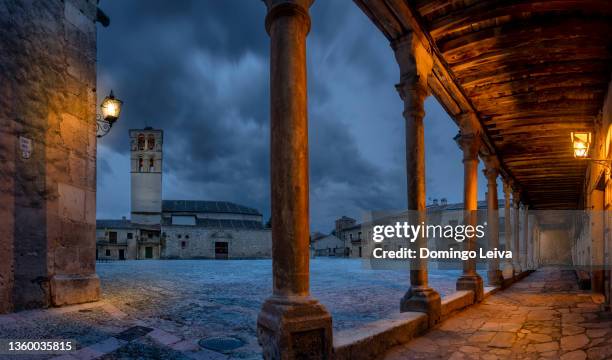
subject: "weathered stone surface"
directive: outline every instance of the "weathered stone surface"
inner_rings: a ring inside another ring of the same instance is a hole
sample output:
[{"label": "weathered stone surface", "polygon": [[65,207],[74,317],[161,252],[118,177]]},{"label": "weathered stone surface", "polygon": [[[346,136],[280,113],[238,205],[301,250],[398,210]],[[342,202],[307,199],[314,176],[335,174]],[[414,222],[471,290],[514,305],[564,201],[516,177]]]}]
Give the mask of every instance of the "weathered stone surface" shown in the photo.
[{"label": "weathered stone surface", "polygon": [[534,345],[537,351],[540,352],[546,352],[550,351],[557,350],[559,349],[559,345],[558,343],[553,341],[553,342],[542,343],[536,344]]},{"label": "weathered stone surface", "polygon": [[53,306],[61,306],[87,302],[97,301],[100,297],[100,282],[98,276],[94,274],[85,276],[77,275],[55,275],[51,280],[51,298]]},{"label": "weathered stone surface", "polygon": [[[444,358],[452,357],[460,359],[493,357],[504,359],[585,359],[587,354],[589,359],[605,359],[612,356],[612,342],[605,342],[608,330],[612,327],[612,320],[603,320],[599,319],[588,320],[583,316],[586,312],[572,313],[570,309],[591,309],[590,296],[585,296],[577,288],[574,275],[568,272],[563,272],[550,268],[545,268],[537,271],[519,283],[499,293],[486,298],[482,303],[468,308],[445,321],[437,328],[441,331],[427,333],[423,336],[435,343],[447,355],[435,354]],[[410,350],[410,343],[401,347],[403,351],[393,350],[406,358],[420,359],[420,353]],[[481,323],[475,330],[473,324]],[[561,314],[573,316],[563,318]],[[548,291],[542,289],[559,289]],[[479,348],[478,352],[471,348]]]},{"label": "weathered stone surface", "polygon": [[565,351],[570,351],[578,349],[584,346],[590,342],[587,336],[583,334],[577,335],[569,336],[561,338],[561,349]]},{"label": "weathered stone surface", "polygon": [[584,351],[580,350],[576,350],[578,351],[574,351],[563,354],[560,358],[562,360],[584,360],[587,358],[587,354]]},{"label": "weathered stone surface", "polygon": [[[96,183],[95,170],[96,142],[95,132],[96,82],[95,60],[96,48],[96,2],[92,0],[71,0],[54,2],[7,2],[0,6],[0,24],[3,31],[0,40],[0,47],[7,50],[0,54],[1,73],[0,78],[0,118],[3,122],[0,136],[0,228],[0,312],[68,303],[95,300],[95,281],[69,299],[65,293],[55,294],[55,290],[68,288],[53,280],[55,275],[95,276],[95,237],[93,226],[95,215],[95,193]],[[20,149],[22,140],[31,145],[24,155]],[[69,230],[62,222],[71,222]]]},{"label": "weathered stone surface", "polygon": [[488,346],[492,347],[505,348],[511,348],[515,340],[515,334],[511,332],[497,332],[490,342],[489,342]]}]

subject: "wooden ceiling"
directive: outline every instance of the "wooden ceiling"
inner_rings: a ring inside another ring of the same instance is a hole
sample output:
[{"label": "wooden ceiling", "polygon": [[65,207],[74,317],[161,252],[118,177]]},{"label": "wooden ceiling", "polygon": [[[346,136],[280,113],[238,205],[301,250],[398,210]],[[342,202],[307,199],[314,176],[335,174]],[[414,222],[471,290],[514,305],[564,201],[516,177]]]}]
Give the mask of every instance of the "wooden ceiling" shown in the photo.
[{"label": "wooden ceiling", "polygon": [[434,53],[441,57],[441,61],[455,83],[476,113],[488,140],[492,145],[508,176],[518,184],[526,201],[535,209],[575,209],[580,207],[587,162],[574,159],[571,147],[570,131],[585,130],[593,132],[595,119],[601,110],[612,70],[612,0],[516,1],[482,0],[354,0],[391,42],[416,27],[423,33]]}]

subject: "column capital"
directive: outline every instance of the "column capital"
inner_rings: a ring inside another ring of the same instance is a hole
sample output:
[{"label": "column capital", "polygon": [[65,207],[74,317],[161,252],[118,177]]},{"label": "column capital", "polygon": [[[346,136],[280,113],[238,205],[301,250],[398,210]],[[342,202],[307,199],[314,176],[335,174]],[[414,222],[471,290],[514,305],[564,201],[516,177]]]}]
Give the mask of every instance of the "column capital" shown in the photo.
[{"label": "column capital", "polygon": [[478,160],[478,153],[482,144],[482,141],[479,134],[472,132],[468,133],[460,131],[454,138],[460,148],[463,152],[463,161]]},{"label": "column capital", "polygon": [[515,189],[512,192],[512,200],[513,204],[516,209],[519,209],[521,201],[520,195],[520,191]]},{"label": "column capital", "polygon": [[497,178],[499,174],[499,166],[500,166],[498,158],[494,155],[487,155],[482,157],[485,167],[483,170],[484,175],[485,175],[490,183],[497,183]]},{"label": "column capital", "polygon": [[424,116],[424,101],[428,94],[427,88],[417,80],[406,79],[408,80],[403,81],[396,85],[396,89],[400,97],[405,104],[404,117],[409,116],[422,119]]},{"label": "column capital", "polygon": [[298,16],[303,20],[306,27],[306,34],[310,33],[311,21],[309,13],[309,8],[315,0],[264,0],[268,10],[265,20],[265,27],[268,34],[270,34],[272,23],[281,16]]}]

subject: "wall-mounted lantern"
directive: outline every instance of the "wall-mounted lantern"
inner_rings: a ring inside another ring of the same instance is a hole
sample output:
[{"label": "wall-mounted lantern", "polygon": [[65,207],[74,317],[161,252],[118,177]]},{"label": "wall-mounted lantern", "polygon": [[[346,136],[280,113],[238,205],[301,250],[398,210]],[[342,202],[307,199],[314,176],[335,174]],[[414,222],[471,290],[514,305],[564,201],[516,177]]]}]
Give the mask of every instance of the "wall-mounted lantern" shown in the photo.
[{"label": "wall-mounted lantern", "polygon": [[608,169],[612,169],[612,167],[610,163],[612,160],[604,159],[594,159],[589,157],[588,155],[591,143],[591,133],[582,131],[583,132],[571,132],[572,145],[575,158],[591,162],[605,167]]},{"label": "wall-mounted lantern", "polygon": [[112,90],[111,90],[109,95],[103,100],[100,106],[101,113],[96,114],[97,128],[97,137],[105,136],[109,132],[113,125],[118,119],[120,115],[123,102],[115,97]]},{"label": "wall-mounted lantern", "polygon": [[591,142],[591,132],[571,132],[571,136],[572,140],[574,156],[576,158],[587,158],[589,149]]}]

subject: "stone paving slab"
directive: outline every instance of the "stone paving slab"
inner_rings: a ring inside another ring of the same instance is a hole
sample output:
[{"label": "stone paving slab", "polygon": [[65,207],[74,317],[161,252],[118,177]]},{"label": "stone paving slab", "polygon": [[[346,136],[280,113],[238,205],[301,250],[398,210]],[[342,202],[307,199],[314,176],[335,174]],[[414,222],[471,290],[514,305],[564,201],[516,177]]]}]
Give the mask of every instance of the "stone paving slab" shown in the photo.
[{"label": "stone paving slab", "polygon": [[599,316],[601,296],[578,290],[573,272],[552,268],[542,268],[518,283],[505,290],[488,297],[481,303],[458,313],[421,337],[401,346],[391,349],[385,356],[386,360],[407,359],[572,359],[612,359],[612,320]]}]

